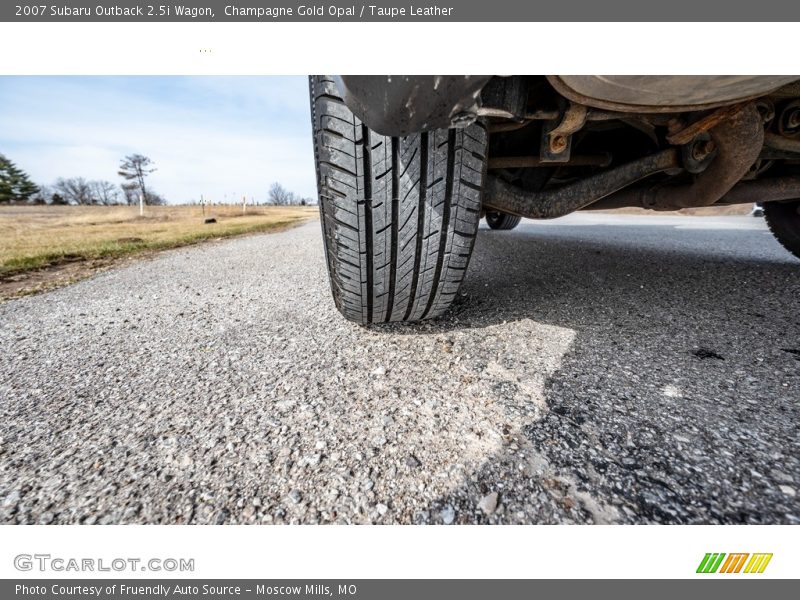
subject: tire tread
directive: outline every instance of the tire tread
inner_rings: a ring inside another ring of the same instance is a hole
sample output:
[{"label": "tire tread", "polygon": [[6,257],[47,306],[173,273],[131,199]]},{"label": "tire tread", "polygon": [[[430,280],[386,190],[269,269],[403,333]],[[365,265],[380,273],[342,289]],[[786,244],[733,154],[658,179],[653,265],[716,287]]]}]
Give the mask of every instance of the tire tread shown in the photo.
[{"label": "tire tread", "polygon": [[800,259],[800,200],[791,202],[769,202],[764,204],[764,216],[766,224],[777,240],[782,246],[796,257]]},{"label": "tire tread", "polygon": [[463,129],[429,131],[400,138],[383,136],[372,131],[347,109],[330,77],[312,76],[309,83],[321,218],[331,289],[337,309],[349,320],[363,324],[397,321],[414,321],[438,317],[451,305],[466,273],[479,222],[487,140],[486,129],[480,122]]}]

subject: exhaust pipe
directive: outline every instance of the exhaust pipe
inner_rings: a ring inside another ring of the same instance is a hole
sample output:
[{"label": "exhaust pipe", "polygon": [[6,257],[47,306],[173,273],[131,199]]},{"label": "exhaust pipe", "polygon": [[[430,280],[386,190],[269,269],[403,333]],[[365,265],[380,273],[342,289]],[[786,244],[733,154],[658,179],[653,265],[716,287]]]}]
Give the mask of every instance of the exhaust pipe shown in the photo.
[{"label": "exhaust pipe", "polygon": [[796,176],[785,176],[787,177],[770,178],[744,182],[738,184],[718,201],[716,205],[726,205],[789,201],[800,199],[800,177]]},{"label": "exhaust pipe", "polygon": [[[800,199],[800,176],[784,176],[737,183],[734,187],[715,202],[712,206],[722,206],[742,204],[794,201]],[[639,208],[653,208],[639,204],[632,204],[632,198],[640,198],[647,195],[648,189],[639,188],[611,195],[593,204],[587,206],[582,210],[608,210],[635,206]]]}]

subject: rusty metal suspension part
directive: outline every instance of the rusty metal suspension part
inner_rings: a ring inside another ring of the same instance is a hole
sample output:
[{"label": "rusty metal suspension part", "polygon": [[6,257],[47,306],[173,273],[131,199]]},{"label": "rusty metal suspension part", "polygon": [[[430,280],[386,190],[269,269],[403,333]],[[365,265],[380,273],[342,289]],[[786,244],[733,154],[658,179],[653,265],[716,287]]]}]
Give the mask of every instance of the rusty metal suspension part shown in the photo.
[{"label": "rusty metal suspension part", "polygon": [[647,176],[667,170],[679,168],[678,149],[670,148],[657,153],[635,160],[620,166],[554,189],[537,192],[524,192],[519,188],[497,177],[488,177],[484,194],[484,207],[519,216],[537,219],[550,219],[560,217],[580,209]]},{"label": "rusty metal suspension part", "polygon": [[535,192],[526,192],[497,177],[488,177],[484,203],[486,207],[529,218],[556,218],[584,208],[604,198],[603,205],[624,206],[640,206],[660,210],[713,205],[728,193],[742,178],[758,158],[764,142],[763,118],[756,105],[751,103],[727,113],[723,121],[712,121],[714,125],[707,130],[713,142],[714,159],[709,166],[696,175],[693,182],[678,185],[642,187],[628,187],[634,183],[652,174],[681,167],[678,148],[670,148],[559,188]]},{"label": "rusty metal suspension part", "polygon": [[641,197],[641,202],[633,204],[657,210],[709,206],[715,203],[738,183],[745,175],[758,158],[764,143],[763,118],[755,104],[749,104],[708,130],[714,144],[716,156],[709,166],[695,177],[693,182],[675,186],[664,186],[646,191]]}]

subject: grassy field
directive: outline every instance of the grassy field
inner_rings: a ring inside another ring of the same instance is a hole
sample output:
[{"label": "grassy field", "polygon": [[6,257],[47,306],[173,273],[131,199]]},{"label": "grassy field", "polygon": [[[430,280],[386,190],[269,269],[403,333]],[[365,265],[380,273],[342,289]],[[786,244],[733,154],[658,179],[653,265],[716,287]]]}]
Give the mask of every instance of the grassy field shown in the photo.
[{"label": "grassy field", "polygon": [[[206,240],[249,233],[277,230],[317,216],[317,207],[249,207],[244,215],[240,206],[208,206],[204,214],[201,206],[146,207],[144,216],[140,218],[138,207],[119,206],[107,207],[73,206],[0,206],[0,300],[38,292],[74,282],[129,256],[192,244]],[[752,206],[744,206],[704,209],[694,209],[667,214],[747,214]],[[654,213],[638,209],[622,209],[614,212],[654,215]],[[204,219],[214,217],[217,223],[205,224]]]},{"label": "grassy field", "polygon": [[0,281],[28,272],[75,262],[117,258],[145,251],[172,248],[210,239],[255,232],[263,232],[284,227],[317,216],[317,207],[249,207],[243,215],[241,206],[207,206],[205,217],[214,217],[218,222],[206,225],[201,206],[179,206],[145,207],[145,215],[140,218],[138,207],[119,206],[107,207],[73,206],[0,206]]}]

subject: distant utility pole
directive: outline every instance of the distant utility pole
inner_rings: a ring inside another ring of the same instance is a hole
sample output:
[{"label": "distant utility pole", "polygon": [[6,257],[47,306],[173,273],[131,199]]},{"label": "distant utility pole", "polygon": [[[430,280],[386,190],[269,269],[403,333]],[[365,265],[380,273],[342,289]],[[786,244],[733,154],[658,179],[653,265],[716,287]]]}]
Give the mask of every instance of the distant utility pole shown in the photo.
[{"label": "distant utility pole", "polygon": [[206,205],[203,194],[202,193],[200,197],[200,201],[202,208],[202,215],[205,216],[205,207]]},{"label": "distant utility pole", "polygon": [[242,211],[243,215],[246,211],[247,201],[246,195],[243,195],[242,198]]}]

